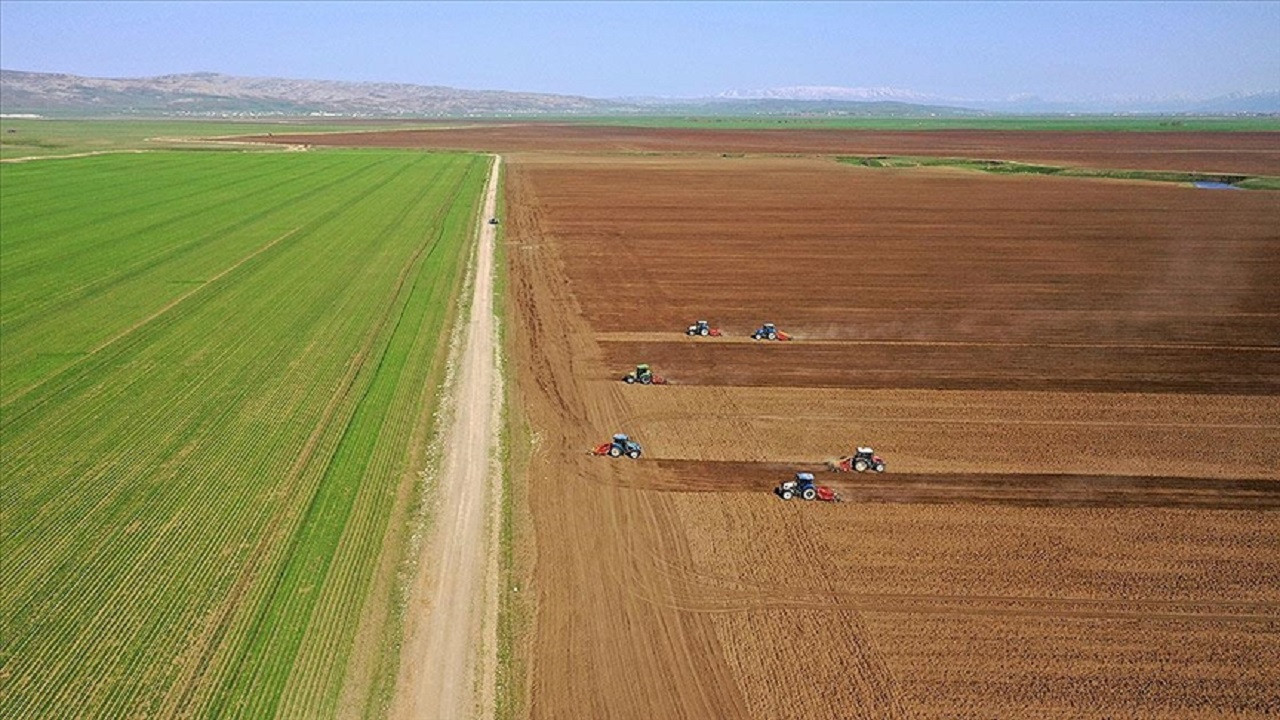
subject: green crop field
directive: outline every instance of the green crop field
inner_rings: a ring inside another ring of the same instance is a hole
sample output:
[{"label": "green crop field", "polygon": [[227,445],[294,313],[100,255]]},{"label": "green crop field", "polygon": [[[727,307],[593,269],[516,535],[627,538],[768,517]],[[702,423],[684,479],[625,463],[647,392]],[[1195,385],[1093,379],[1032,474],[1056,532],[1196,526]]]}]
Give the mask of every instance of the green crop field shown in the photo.
[{"label": "green crop field", "polygon": [[[219,144],[198,141],[202,138],[278,133],[352,132],[431,127],[431,123],[390,120],[329,120],[282,120],[276,121],[119,118],[114,119],[62,118],[10,118],[0,118],[0,159],[70,155],[74,154],[166,149],[218,148]],[[274,152],[279,148],[262,148]]]},{"label": "green crop field", "polygon": [[379,714],[395,665],[398,584],[454,312],[490,160],[479,156],[384,152],[256,153],[167,152],[0,165],[0,458],[3,580],[0,590],[0,716],[7,719],[79,717],[323,717]]}]

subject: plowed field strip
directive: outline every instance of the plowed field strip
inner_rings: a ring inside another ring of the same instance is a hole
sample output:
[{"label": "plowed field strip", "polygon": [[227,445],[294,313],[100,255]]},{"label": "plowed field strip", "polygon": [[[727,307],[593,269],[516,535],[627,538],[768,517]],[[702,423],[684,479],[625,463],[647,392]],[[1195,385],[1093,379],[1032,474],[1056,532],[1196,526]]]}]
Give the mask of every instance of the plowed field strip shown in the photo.
[{"label": "plowed field strip", "polygon": [[[1199,429],[1258,430],[1263,429],[1280,430],[1280,422],[1239,423],[1201,422],[1170,422],[1154,420],[1115,420],[992,418],[947,417],[947,418],[890,414],[879,415],[862,410],[857,417],[862,422],[875,423],[998,426],[1101,427]],[[795,416],[775,414],[718,406],[707,413],[719,420],[747,419],[776,422],[795,421]],[[689,420],[689,412],[672,411],[668,412],[638,412],[631,417],[635,421]],[[818,412],[805,413],[805,419],[812,421],[838,421],[849,417],[847,412]]]},{"label": "plowed field strip", "polygon": [[424,147],[492,151],[727,153],[751,153],[964,156],[1084,166],[1280,175],[1280,151],[1276,150],[1275,132],[1153,132],[1149,133],[940,130],[907,132],[833,129],[767,130],[727,130],[625,127],[540,123],[508,126],[313,135],[254,136],[249,140],[287,144],[383,147]]},{"label": "plowed field strip", "polygon": [[783,342],[705,342],[676,340],[664,342],[607,342],[601,344],[610,367],[624,368],[637,362],[651,363],[676,384],[699,385],[982,390],[1010,390],[1280,395],[1280,353],[1274,347],[1221,349],[1022,345],[881,343],[870,344]]},{"label": "plowed field strip", "polygon": [[[1230,345],[1206,343],[1126,343],[1120,342],[1098,343],[1025,342],[988,341],[906,340],[814,339],[795,333],[788,344],[796,346],[811,345],[861,347],[952,347],[1078,349],[1192,350],[1215,351],[1270,352],[1280,353],[1280,345]],[[604,343],[667,342],[682,342],[676,333],[605,332],[596,334],[597,341]],[[686,338],[682,340],[692,343],[719,344],[752,344],[759,345],[764,343],[748,336],[703,338]]]},{"label": "plowed field strip", "polygon": [[[633,592],[649,601],[691,612],[717,614],[762,610],[815,609],[825,612],[852,610],[860,612],[903,612],[911,614],[959,614],[1038,617],[1043,616],[1197,621],[1201,620],[1273,623],[1280,620],[1280,603],[1256,601],[1014,595],[940,593],[872,592],[847,589],[855,583],[839,574],[818,573],[823,583],[808,586],[794,578],[763,581],[717,567],[700,566],[683,558],[674,559],[652,553],[635,554],[632,563],[649,566],[648,572],[635,575]],[[835,548],[790,546],[787,551],[801,556],[828,557]],[[666,577],[666,585],[677,592],[658,593],[645,578]],[[856,507],[838,507],[837,512],[857,512]],[[805,538],[808,534],[798,529],[792,535]]]},{"label": "plowed field strip", "polygon": [[687,578],[675,583],[676,591],[647,592],[639,587],[632,591],[647,602],[683,612],[712,615],[770,611],[803,610],[836,614],[846,611],[862,613],[901,613],[915,615],[967,615],[985,617],[1042,617],[1166,621],[1180,621],[1193,625],[1209,622],[1259,623],[1267,626],[1280,622],[1280,603],[1234,603],[1018,597],[851,593],[819,588],[804,588],[791,583],[745,590],[738,579],[724,578],[731,586],[723,588],[712,585],[696,586],[697,580]]},{"label": "plowed field strip", "polygon": [[671,609],[700,614],[724,614],[784,610],[806,610],[833,613],[852,611],[860,613],[902,613],[916,615],[968,615],[993,618],[1042,617],[1166,621],[1174,620],[1196,625],[1206,622],[1227,622],[1273,624],[1280,622],[1280,603],[1226,603],[1054,598],[850,593],[818,588],[809,589],[790,584],[744,591],[739,581],[733,580],[733,589],[710,587],[697,588],[680,583],[674,597],[669,589],[656,596],[636,588],[636,594]]},{"label": "plowed field strip", "polygon": [[598,372],[598,353],[565,279],[561,251],[545,233],[535,189],[513,165],[507,174],[511,283],[508,296],[514,319],[511,328],[520,371],[514,374],[538,440],[530,461],[530,507],[539,550],[534,588],[538,613],[528,711],[533,718],[618,717],[689,719],[750,717],[725,657],[726,651],[707,619],[663,607],[665,589],[656,587],[654,602],[633,592],[638,576],[649,571],[648,563],[631,561],[636,555],[688,553],[687,529],[675,521],[666,498],[583,481],[587,477],[622,469],[583,455],[581,449],[606,427],[615,427],[628,412],[619,388],[591,388],[580,379]]},{"label": "plowed field strip", "polygon": [[1227,479],[1041,474],[977,474],[831,473],[821,464],[742,463],[666,460],[657,460],[658,472],[638,474],[639,487],[674,492],[746,492],[767,493],[796,471],[807,470],[815,473],[819,482],[837,489],[846,501],[921,504],[969,503],[1037,507],[1172,507],[1213,509],[1280,510],[1280,480]]}]

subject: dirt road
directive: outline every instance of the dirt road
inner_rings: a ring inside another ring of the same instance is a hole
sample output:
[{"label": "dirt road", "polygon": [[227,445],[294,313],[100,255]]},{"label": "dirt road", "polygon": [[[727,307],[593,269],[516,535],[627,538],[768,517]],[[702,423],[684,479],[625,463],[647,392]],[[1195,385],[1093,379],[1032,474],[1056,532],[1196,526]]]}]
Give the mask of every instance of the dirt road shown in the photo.
[{"label": "dirt road", "polygon": [[397,718],[450,718],[491,717],[493,709],[494,633],[496,614],[497,566],[495,525],[491,521],[501,490],[493,460],[497,442],[501,399],[493,293],[495,227],[486,221],[495,215],[500,159],[496,156],[485,195],[475,260],[475,271],[467,322],[460,347],[454,350],[451,394],[441,462],[433,482],[436,501],[431,537],[426,540],[407,612],[406,642],[402,652],[397,694],[392,715]]}]

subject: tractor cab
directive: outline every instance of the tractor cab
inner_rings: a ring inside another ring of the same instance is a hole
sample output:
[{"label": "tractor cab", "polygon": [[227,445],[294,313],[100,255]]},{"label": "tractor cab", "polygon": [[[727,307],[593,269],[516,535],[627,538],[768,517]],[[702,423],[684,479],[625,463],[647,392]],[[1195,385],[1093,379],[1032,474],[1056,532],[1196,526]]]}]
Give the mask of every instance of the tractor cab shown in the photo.
[{"label": "tractor cab", "polygon": [[789,500],[797,496],[807,500],[814,500],[817,496],[814,475],[809,472],[797,472],[792,480],[782,482],[775,491],[782,499]]},{"label": "tractor cab", "polygon": [[885,461],[879,456],[874,451],[871,447],[858,447],[856,452],[852,459],[853,469],[858,472],[864,472],[869,469],[879,472],[884,472],[886,465]]},{"label": "tractor cab", "polygon": [[629,384],[639,383],[645,385],[664,385],[668,382],[665,378],[654,374],[648,364],[638,364],[634,370],[623,377],[623,381]]},{"label": "tractor cab", "polygon": [[589,454],[597,456],[607,456],[616,458],[625,455],[633,459],[639,458],[642,453],[641,445],[631,440],[626,434],[620,434],[613,435],[611,441],[600,444],[592,449]]},{"label": "tractor cab", "polygon": [[828,463],[829,469],[840,472],[865,472],[869,470],[873,470],[878,473],[885,472],[886,464],[883,458],[876,454],[871,447],[858,447],[853,455]]},{"label": "tractor cab", "polygon": [[686,331],[688,336],[719,337],[723,335],[720,328],[712,327],[707,320],[699,320],[694,324],[689,326]]},{"label": "tractor cab", "polygon": [[753,333],[752,338],[757,340],[762,339],[766,339],[773,340],[777,339],[779,335],[775,325],[772,323],[765,323]]},{"label": "tractor cab", "polygon": [[612,457],[619,457],[624,454],[633,459],[640,457],[642,450],[639,444],[631,440],[627,434],[614,434],[612,441],[607,453]]}]

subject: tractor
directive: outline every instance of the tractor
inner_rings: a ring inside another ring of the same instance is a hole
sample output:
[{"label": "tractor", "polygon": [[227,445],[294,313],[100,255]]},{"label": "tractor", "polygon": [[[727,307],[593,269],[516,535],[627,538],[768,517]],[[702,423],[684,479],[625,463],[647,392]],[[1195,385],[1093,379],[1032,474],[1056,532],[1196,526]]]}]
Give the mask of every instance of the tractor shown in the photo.
[{"label": "tractor", "polygon": [[667,384],[667,380],[663,377],[654,374],[651,370],[648,364],[638,364],[635,370],[624,376],[622,380],[628,384],[659,385],[663,385]]},{"label": "tractor", "polygon": [[832,502],[839,502],[842,498],[829,487],[816,485],[814,475],[809,472],[797,472],[794,479],[782,483],[773,491],[784,500],[790,500],[797,496],[805,500],[814,500]]},{"label": "tractor", "polygon": [[707,320],[698,320],[695,324],[688,327],[686,334],[690,336],[705,336],[718,337],[722,335],[720,328],[711,328]]},{"label": "tractor", "polygon": [[607,456],[616,458],[625,455],[633,459],[638,459],[642,453],[641,445],[633,441],[625,434],[615,434],[610,442],[604,443],[594,448],[591,454],[598,456]]},{"label": "tractor", "polygon": [[788,341],[792,339],[790,335],[777,329],[773,323],[766,323],[754,332],[751,337],[755,340],[760,340],[765,339],[769,340]]},{"label": "tractor", "polygon": [[854,455],[840,459],[830,465],[832,470],[842,472],[865,472],[870,469],[878,473],[884,472],[886,468],[885,462],[880,456],[876,455],[873,449],[869,447],[858,447]]}]

